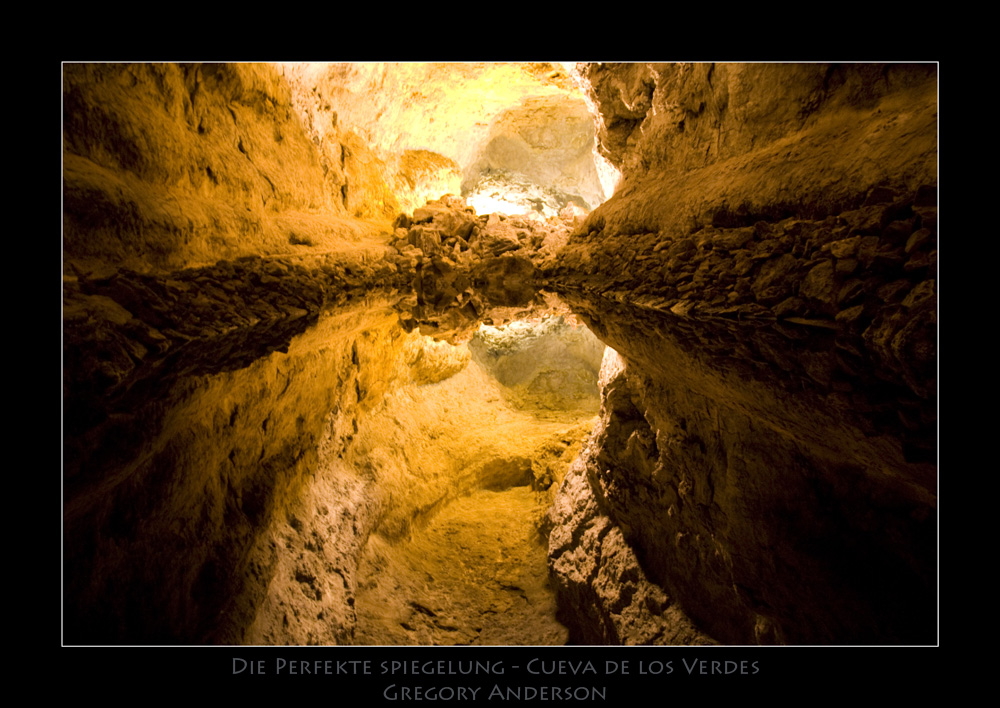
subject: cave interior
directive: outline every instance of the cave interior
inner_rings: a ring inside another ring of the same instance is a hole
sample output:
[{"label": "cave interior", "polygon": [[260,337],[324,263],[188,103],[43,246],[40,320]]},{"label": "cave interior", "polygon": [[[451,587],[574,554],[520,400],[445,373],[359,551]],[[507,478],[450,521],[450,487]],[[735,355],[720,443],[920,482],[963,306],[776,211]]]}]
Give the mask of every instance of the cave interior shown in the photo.
[{"label": "cave interior", "polygon": [[374,63],[64,64],[62,74],[63,212],[62,253],[62,630],[66,645],[934,645],[938,637],[937,72],[936,63]]}]

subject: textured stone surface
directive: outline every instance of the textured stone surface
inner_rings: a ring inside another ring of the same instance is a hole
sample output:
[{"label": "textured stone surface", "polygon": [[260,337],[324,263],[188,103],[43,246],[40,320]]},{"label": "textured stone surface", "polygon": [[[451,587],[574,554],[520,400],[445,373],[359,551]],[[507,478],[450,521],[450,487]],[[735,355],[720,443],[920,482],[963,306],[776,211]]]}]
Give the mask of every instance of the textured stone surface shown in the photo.
[{"label": "textured stone surface", "polygon": [[565,308],[549,301],[538,291],[544,284],[539,275],[540,269],[549,267],[574,226],[580,223],[581,213],[568,208],[557,215],[544,220],[536,215],[508,216],[496,213],[480,216],[459,197],[446,195],[408,214],[400,214],[395,221],[395,235],[392,242],[397,252],[387,258],[400,274],[411,279],[414,296],[404,304],[403,325],[409,329],[419,327],[422,333],[451,341],[467,341],[481,322],[500,325],[518,318],[565,313]]},{"label": "textured stone surface", "polygon": [[[424,348],[464,351],[466,366],[447,378],[414,387],[400,387],[384,398],[381,407],[362,422],[338,464],[362,472],[380,511],[357,569],[357,626],[352,642],[368,644],[561,643],[566,632],[554,619],[554,598],[546,583],[544,538],[538,534],[541,517],[591,424],[596,407],[554,411],[512,400],[504,387],[468,357],[468,348],[439,343]],[[540,362],[521,362],[529,370]]]},{"label": "textured stone surface", "polygon": [[532,184],[543,185],[560,195],[565,202],[574,198],[589,210],[604,201],[605,196],[594,162],[594,121],[583,99],[569,100],[563,96],[526,98],[521,105],[502,114],[494,120],[488,139],[473,163],[466,167],[462,186],[464,195],[475,188],[484,177],[494,172],[513,172]]},{"label": "textured stone surface", "polygon": [[318,155],[292,106],[289,88],[272,66],[253,64],[67,64],[64,73],[64,251],[66,266],[89,269],[100,263],[116,263],[136,270],[173,269],[242,256],[375,249],[377,225],[345,219],[342,195],[343,179],[327,180]]},{"label": "textured stone surface", "polygon": [[[628,361],[628,405],[615,408],[623,434],[602,441],[591,483],[604,512],[619,525],[645,571],[703,630],[719,641],[743,643],[934,642],[936,550],[936,79],[934,66],[716,65],[633,65],[591,66],[586,70],[603,117],[602,148],[623,170],[623,183],[612,199],[590,215],[543,274],[595,333]],[[578,571],[554,566],[565,584]]]},{"label": "textured stone surface", "polygon": [[356,639],[358,644],[482,645],[565,644],[567,631],[555,618],[555,597],[547,586],[546,551],[537,526],[550,501],[549,495],[536,492],[526,485],[503,490],[481,489],[452,502],[400,549],[374,538],[369,544],[358,571],[365,578],[357,602],[359,618]]},{"label": "textured stone surface", "polygon": [[[865,206],[879,206],[880,200],[867,200],[872,189],[883,188],[890,201],[936,183],[937,170],[935,65],[878,67],[874,66],[682,64],[665,66],[606,65],[591,76],[601,112],[615,114],[622,106],[617,87],[635,72],[643,72],[642,86],[656,73],[656,88],[648,102],[646,115],[625,141],[632,147],[609,153],[624,169],[623,180],[614,197],[592,214],[574,239],[567,255],[588,253],[591,258],[616,251],[622,239],[678,240],[706,227],[734,228],[790,218],[821,219]],[[888,224],[859,225],[861,231]],[[599,75],[606,74],[607,88]]]},{"label": "textured stone surface", "polygon": [[[180,377],[240,369],[272,351],[286,351],[291,338],[314,325],[323,306],[363,294],[372,284],[405,284],[392,264],[330,260],[307,268],[289,260],[249,257],[157,276],[122,270],[105,277],[64,279],[64,390],[67,430],[74,435],[113,414],[118,406],[130,407],[143,398],[149,400],[165,392]],[[67,466],[67,478],[75,475],[76,463],[72,458]]]},{"label": "textured stone surface", "polygon": [[[315,325],[284,342],[282,351],[258,352],[251,362],[221,370],[165,373],[152,396],[109,397],[113,406],[108,416],[81,431],[67,431],[67,477],[65,485],[66,637],[68,642],[192,643],[241,641],[279,561],[279,545],[270,539],[269,527],[294,507],[316,468],[327,414],[336,409],[350,421],[372,408],[395,382],[407,380],[396,314],[385,302],[371,301],[319,318]],[[342,484],[347,506],[359,482],[353,470]],[[219,342],[206,341],[203,356],[217,355]],[[334,624],[323,637],[327,641],[345,631]],[[331,543],[358,543],[348,537]]]},{"label": "textured stone surface", "polygon": [[[856,395],[859,390],[895,387],[893,407],[902,400],[906,409],[922,411],[917,419],[909,415],[911,431],[902,433],[909,455],[932,460],[936,435],[936,267],[936,224],[906,252],[901,240],[892,238],[890,228],[902,221],[894,217],[914,213],[914,196],[893,194],[891,203],[868,206],[821,220],[789,218],[773,223],[759,220],[753,227],[730,229],[706,227],[683,239],[655,241],[655,234],[631,240],[627,251],[586,253],[587,264],[566,255],[562,265],[544,272],[546,279],[618,302],[628,302],[645,309],[683,315],[694,320],[719,317],[734,321],[784,321],[790,340],[806,336],[806,331],[824,328],[836,333],[837,349],[819,369],[815,363],[802,362],[815,385],[835,381],[841,393]],[[751,356],[779,362],[798,358],[781,352],[780,341]],[[920,214],[909,217],[918,227],[924,222]]]},{"label": "textured stone surface", "polygon": [[649,463],[633,450],[644,433],[649,437],[649,427],[636,429],[629,419],[636,416],[631,404],[620,400],[620,389],[626,386],[623,363],[617,353],[608,349],[601,370],[602,403],[601,418],[581,454],[571,466],[549,513],[549,562],[556,583],[562,621],[570,628],[571,638],[577,644],[714,644],[713,640],[699,630],[660,586],[648,580],[623,528],[608,513],[605,490],[601,481],[602,471],[612,456],[631,455],[641,463]]},{"label": "textured stone surface", "polygon": [[628,378],[603,396],[620,400],[595,454],[599,462],[590,483],[601,492],[601,509],[621,527],[648,577],[663,588],[705,633],[724,643],[916,643],[933,641],[935,596],[936,467],[923,450],[934,410],[900,383],[888,387],[855,359],[856,375],[832,367],[853,366],[832,331],[821,328],[702,320],[567,296],[569,304],[604,342],[625,352]]},{"label": "textured stone surface", "polygon": [[[407,555],[445,536],[475,539],[479,530],[452,523],[476,513],[447,505],[467,494],[493,509],[506,509],[505,493],[531,485],[516,513],[540,519],[534,500],[553,496],[586,423],[558,421],[559,412],[519,409],[539,392],[487,384],[471,354],[442,340],[465,342],[479,326],[573,312],[626,363],[604,376],[602,421],[562,484],[540,532],[547,535],[560,618],[574,641],[606,643],[933,643],[936,637],[937,323],[936,69],[935,65],[641,64],[581,66],[599,111],[601,149],[624,173],[615,196],[587,217],[480,216],[457,196],[422,202],[453,188],[467,166],[521,149],[484,150],[508,125],[531,146],[549,141],[544,125],[520,125],[526,106],[579,95],[570,75],[551,65],[335,65],[309,69],[255,65],[108,65],[67,65],[64,90],[65,628],[67,642],[338,643],[358,641],[359,592],[393,600],[388,624],[360,634],[403,642],[485,641],[471,607],[437,589],[433,606],[393,595],[394,583],[416,590],[427,567]],[[487,565],[475,566],[486,603],[506,612],[515,586],[539,602],[492,637],[513,641],[520,627],[544,616],[531,641],[562,641],[538,576],[510,583]],[[475,437],[472,413],[481,406],[493,416]]]},{"label": "textured stone surface", "polygon": [[[372,161],[371,182],[378,181],[390,188],[400,210],[408,212],[429,200],[468,188],[485,167],[502,165],[526,173],[534,180],[561,179],[560,186],[586,195],[591,201],[598,198],[593,192],[593,125],[576,82],[559,66],[546,63],[394,63],[283,64],[280,69],[292,87],[293,99],[306,118],[310,133],[329,163],[336,165],[342,154],[340,147],[350,133],[358,145],[363,144]],[[571,134],[590,133],[587,146],[554,144],[545,135],[567,130],[564,118],[571,114],[580,126]],[[438,163],[439,169],[414,169],[415,150],[424,164]]]},{"label": "textured stone surface", "polygon": [[[689,172],[774,145],[808,157],[832,157],[838,145],[884,149],[897,139],[926,141],[928,137],[910,132],[925,125],[924,105],[908,103],[917,94],[936,89],[936,64],[845,64],[637,63],[633,64],[589,64],[582,72],[591,84],[604,128],[599,136],[602,151],[623,170],[627,182],[664,167],[676,172]],[[901,132],[874,137],[857,130],[857,120],[896,122],[876,115],[888,97],[886,107],[902,114],[898,118],[908,125]],[[901,155],[889,164],[876,166],[847,153],[832,163],[838,170],[853,162],[854,169],[905,172],[897,167],[908,165],[911,155]],[[793,159],[785,163],[795,176],[805,173],[809,181],[831,176]],[[838,140],[825,146],[813,141],[815,128]],[[920,160],[933,164],[933,147],[929,148]],[[791,136],[805,142],[797,147],[785,140]],[[773,197],[762,183],[760,199]],[[771,166],[759,164],[756,169],[767,175]]]},{"label": "textured stone surface", "polygon": [[[539,422],[531,412],[510,407],[496,382],[469,361],[468,349],[399,333],[401,362],[410,368],[410,382],[402,374],[372,412],[359,411],[350,405],[350,393],[326,420],[312,481],[283,517],[276,516],[261,547],[275,557],[267,593],[243,642],[270,644],[347,644],[560,643],[566,632],[554,619],[554,598],[546,583],[544,546],[538,532],[539,521],[591,421],[593,411],[576,411]],[[428,355],[456,362],[428,381],[420,365]],[[359,376],[360,391],[384,383]],[[499,621],[488,621],[491,612],[503,615]]]},{"label": "textured stone surface", "polygon": [[575,410],[595,411],[599,404],[599,393],[596,385],[598,372],[605,347],[581,322],[568,322],[562,316],[546,318],[540,321],[521,320],[500,328],[482,326],[469,343],[469,349],[474,360],[491,374],[506,390],[517,407],[533,410],[539,416],[546,410],[557,412]]}]

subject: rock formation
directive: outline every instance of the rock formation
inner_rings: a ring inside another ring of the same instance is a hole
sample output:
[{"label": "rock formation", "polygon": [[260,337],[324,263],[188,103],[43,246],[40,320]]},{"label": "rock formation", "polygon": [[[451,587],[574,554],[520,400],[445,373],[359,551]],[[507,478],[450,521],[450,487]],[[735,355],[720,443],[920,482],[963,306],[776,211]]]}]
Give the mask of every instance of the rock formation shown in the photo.
[{"label": "rock formation", "polygon": [[936,341],[936,77],[932,66],[628,65],[589,68],[603,121],[602,148],[623,167],[624,183],[572,236],[546,277],[566,291],[565,300],[627,363],[627,402],[618,416],[636,422],[636,432],[605,440],[590,481],[605,513],[624,529],[647,574],[673,595],[703,630],[724,643],[929,642],[935,633]]},{"label": "rock formation", "polygon": [[[64,639],[67,643],[298,644],[397,643],[923,644],[936,642],[937,532],[937,77],[935,64],[642,64],[64,65],[63,124]],[[474,196],[526,207],[523,214],[478,213]],[[623,175],[610,196],[605,159]]]}]

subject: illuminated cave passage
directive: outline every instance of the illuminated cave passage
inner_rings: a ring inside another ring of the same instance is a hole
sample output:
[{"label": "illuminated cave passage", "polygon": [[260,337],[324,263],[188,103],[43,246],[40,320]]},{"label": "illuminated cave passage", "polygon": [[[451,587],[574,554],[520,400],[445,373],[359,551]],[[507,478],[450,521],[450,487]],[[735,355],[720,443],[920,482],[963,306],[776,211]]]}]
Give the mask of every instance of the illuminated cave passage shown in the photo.
[{"label": "illuminated cave passage", "polygon": [[583,326],[573,327],[555,317],[535,324],[516,322],[505,330],[482,331],[472,340],[473,360],[458,374],[402,401],[393,400],[384,415],[396,419],[402,412],[438,414],[436,427],[428,431],[425,450],[436,465],[451,469],[450,475],[471,486],[470,492],[446,505],[443,500],[417,514],[429,517],[400,544],[398,529],[390,525],[372,536],[358,566],[356,642],[366,644],[564,644],[568,631],[555,619],[556,599],[548,583],[545,518],[555,492],[593,424],[600,404],[596,378],[605,347]]},{"label": "illuminated cave passage", "polygon": [[64,641],[71,644],[934,644],[937,624],[937,78],[934,64],[371,64],[66,64],[63,88],[63,337]]},{"label": "illuminated cave passage", "polygon": [[460,430],[446,428],[430,435],[450,460],[463,459],[457,450],[476,451],[472,468],[473,491],[440,510],[402,549],[393,546],[391,534],[375,534],[359,564],[358,625],[355,640],[364,644],[564,644],[569,633],[555,618],[555,596],[549,587],[544,523],[555,492],[593,425],[600,402],[596,379],[605,347],[585,327],[568,325],[562,318],[549,318],[537,323],[518,321],[503,329],[483,327],[469,344],[474,358],[464,372],[441,383],[439,394],[450,398],[449,409],[462,408],[462,414],[446,421]]},{"label": "illuminated cave passage", "polygon": [[[466,347],[436,343],[415,333],[410,338],[411,383],[397,387],[363,422],[352,424],[339,452],[321,457],[317,480],[361,477],[379,517],[358,561],[353,607],[358,615],[352,641],[363,644],[562,644],[568,632],[555,620],[555,598],[547,580],[545,516],[560,482],[594,424],[600,402],[596,379],[605,347],[584,326],[554,316],[532,324],[523,320],[503,329],[483,327]],[[299,519],[317,515],[312,511],[294,512],[281,529],[281,544],[296,567],[283,576],[287,586],[260,617],[249,640],[264,644],[279,642],[294,631],[303,644],[329,639],[329,606],[349,570],[326,564],[322,551],[338,534],[312,528]],[[315,502],[336,518],[343,503],[339,485],[330,493],[314,492]]]}]

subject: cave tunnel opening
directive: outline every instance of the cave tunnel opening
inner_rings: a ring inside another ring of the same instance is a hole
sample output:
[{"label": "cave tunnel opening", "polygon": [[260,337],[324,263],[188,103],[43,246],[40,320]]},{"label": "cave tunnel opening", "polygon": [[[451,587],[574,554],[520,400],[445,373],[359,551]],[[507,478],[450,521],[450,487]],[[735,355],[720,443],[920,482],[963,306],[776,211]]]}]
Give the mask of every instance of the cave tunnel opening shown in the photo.
[{"label": "cave tunnel opening", "polygon": [[387,509],[385,520],[369,539],[358,565],[357,626],[354,641],[360,644],[564,644],[569,632],[556,620],[556,598],[548,580],[546,523],[548,509],[567,470],[595,425],[600,403],[597,379],[605,347],[583,324],[563,315],[513,321],[505,327],[480,326],[467,345],[458,346],[465,367],[445,379],[418,387],[402,399],[393,399],[372,424],[402,420],[420,429],[407,431],[409,439],[423,435],[426,441],[418,451],[409,443],[408,475],[424,480],[444,476],[425,503],[398,500],[401,510]]},{"label": "cave tunnel opening", "polygon": [[63,91],[63,492],[64,640],[73,644],[765,644],[934,643],[937,595],[937,290],[936,66],[538,63],[168,64],[66,64]]},{"label": "cave tunnel opening", "polygon": [[479,213],[536,214],[543,218],[553,217],[570,204],[587,213],[607,198],[598,172],[599,156],[595,151],[595,124],[593,116],[582,98],[571,99],[561,95],[543,98],[529,98],[516,108],[509,109],[494,119],[484,143],[463,173],[462,196]]}]

